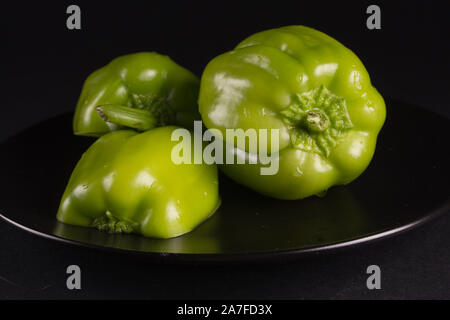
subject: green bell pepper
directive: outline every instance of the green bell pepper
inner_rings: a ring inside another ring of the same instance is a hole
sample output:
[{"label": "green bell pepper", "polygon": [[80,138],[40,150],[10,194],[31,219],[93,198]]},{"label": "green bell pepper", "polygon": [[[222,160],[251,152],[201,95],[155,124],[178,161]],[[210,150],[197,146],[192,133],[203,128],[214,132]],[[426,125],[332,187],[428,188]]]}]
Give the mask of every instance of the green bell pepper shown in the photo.
[{"label": "green bell pepper", "polygon": [[216,165],[198,164],[175,164],[171,158],[172,149],[178,143],[171,140],[172,131],[178,127],[167,126],[140,133],[130,130],[119,130],[100,137],[83,155],[73,172],[62,198],[57,215],[58,220],[68,224],[91,227],[115,233],[137,233],[148,237],[167,238],[178,236],[190,231],[199,224],[213,214],[220,204],[217,169]]},{"label": "green bell pepper", "polygon": [[[367,167],[373,156],[378,134],[385,120],[386,111],[384,100],[371,83],[366,69],[355,54],[333,38],[316,30],[302,26],[288,26],[254,34],[243,41],[233,50],[217,57],[208,64],[202,75],[199,100],[200,113],[207,128],[218,129],[226,138],[225,129],[279,129],[278,146],[261,143],[257,149],[264,149],[279,160],[279,171],[273,175],[261,175],[260,167],[264,167],[260,160],[257,164],[224,164],[220,168],[235,181],[266,195],[283,199],[301,199],[315,194],[320,195],[332,186],[346,184],[358,177]],[[233,141],[225,141],[232,146],[228,152],[248,158],[258,156],[257,152],[246,145],[244,150]]]},{"label": "green bell pepper", "polygon": [[[76,135],[93,136],[97,137],[109,132],[128,127],[144,131],[156,126],[175,125],[191,128],[194,120],[199,119],[197,102],[199,86],[199,80],[194,74],[178,65],[168,57],[152,52],[143,52],[122,56],[113,60],[107,65],[91,74],[85,82],[77,104],[73,124],[73,130]],[[103,119],[99,116],[98,112],[102,115]],[[145,114],[146,119],[142,119]]]}]

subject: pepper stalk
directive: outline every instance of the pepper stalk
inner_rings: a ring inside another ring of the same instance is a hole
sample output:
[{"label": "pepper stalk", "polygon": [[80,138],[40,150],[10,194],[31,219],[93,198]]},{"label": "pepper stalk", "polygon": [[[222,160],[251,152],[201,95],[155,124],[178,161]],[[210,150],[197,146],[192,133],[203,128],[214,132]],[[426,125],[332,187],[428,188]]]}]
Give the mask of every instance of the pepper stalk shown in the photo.
[{"label": "pepper stalk", "polygon": [[110,104],[106,105],[97,106],[96,110],[100,117],[106,122],[113,123],[118,125],[127,127],[132,128],[139,131],[146,131],[156,127],[157,123],[157,119],[151,111],[147,110],[123,106],[121,105]]}]

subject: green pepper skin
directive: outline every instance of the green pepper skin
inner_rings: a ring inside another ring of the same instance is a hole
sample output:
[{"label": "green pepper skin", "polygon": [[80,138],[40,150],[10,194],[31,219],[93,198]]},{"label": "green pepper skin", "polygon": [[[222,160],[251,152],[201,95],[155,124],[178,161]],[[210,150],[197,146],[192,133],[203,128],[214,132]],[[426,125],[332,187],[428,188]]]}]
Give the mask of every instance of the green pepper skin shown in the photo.
[{"label": "green pepper skin", "polygon": [[199,79],[189,71],[178,65],[168,57],[154,52],[142,52],[118,57],[102,68],[92,73],[84,83],[76,108],[73,124],[73,131],[77,135],[93,136],[97,137],[122,128],[116,124],[103,121],[94,109],[101,105],[121,105],[134,108],[149,110],[158,118],[158,126],[175,125],[190,128],[194,120],[199,119],[197,102],[199,86]]},{"label": "green pepper skin", "polygon": [[190,231],[214,213],[220,204],[217,167],[213,165],[201,164],[175,164],[171,159],[172,148],[178,143],[171,140],[171,134],[177,127],[167,126],[153,129],[140,134],[131,130],[119,130],[100,137],[83,155],[73,172],[62,198],[57,215],[58,220],[65,223],[80,226],[93,227],[113,233],[137,233],[148,237],[167,238],[178,236]]},{"label": "green pepper skin", "polygon": [[[263,144],[259,150],[265,149],[279,158],[279,172],[274,175],[260,175],[260,164],[224,164],[220,168],[235,181],[268,196],[283,199],[299,199],[324,192],[332,186],[346,184],[358,177],[368,166],[373,156],[378,134],[385,120],[386,110],[383,98],[372,85],[368,74],[362,63],[353,52],[326,34],[304,26],[288,26],[254,34],[243,41],[233,50],[217,57],[208,64],[202,76],[199,100],[199,107],[202,119],[207,128],[220,129],[224,137],[226,128],[279,129],[279,148]],[[245,153],[257,153],[246,146]]]}]

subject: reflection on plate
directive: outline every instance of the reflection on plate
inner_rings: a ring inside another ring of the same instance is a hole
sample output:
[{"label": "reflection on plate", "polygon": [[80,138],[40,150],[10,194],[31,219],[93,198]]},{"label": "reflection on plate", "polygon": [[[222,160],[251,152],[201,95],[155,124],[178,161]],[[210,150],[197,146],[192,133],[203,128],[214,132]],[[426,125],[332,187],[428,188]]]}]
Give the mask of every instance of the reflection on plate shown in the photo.
[{"label": "reflection on plate", "polygon": [[386,123],[380,135],[374,159],[368,169],[350,185],[331,188],[325,198],[314,197],[296,201],[284,201],[265,197],[234,183],[222,175],[220,188],[223,204],[216,214],[192,232],[176,238],[166,240],[150,239],[135,235],[109,234],[100,232],[94,229],[71,226],[57,222],[55,216],[62,193],[73,168],[83,152],[94,140],[90,138],[73,136],[71,129],[71,115],[60,116],[34,126],[0,145],[0,174],[2,181],[0,188],[0,217],[13,224],[41,236],[78,245],[126,251],[153,256],[185,260],[239,260],[261,258],[272,258],[348,246],[387,236],[420,224],[450,208],[450,153],[448,149],[450,121],[436,115],[403,103],[387,100],[388,114]]}]

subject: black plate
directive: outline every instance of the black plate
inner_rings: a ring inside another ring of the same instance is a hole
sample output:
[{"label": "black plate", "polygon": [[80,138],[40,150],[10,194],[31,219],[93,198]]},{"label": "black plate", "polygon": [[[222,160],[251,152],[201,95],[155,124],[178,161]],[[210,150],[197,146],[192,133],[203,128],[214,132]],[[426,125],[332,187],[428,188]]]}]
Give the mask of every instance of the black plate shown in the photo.
[{"label": "black plate", "polygon": [[357,180],[347,186],[342,186],[331,188],[325,198],[314,197],[297,201],[281,201],[262,196],[234,183],[221,175],[222,206],[214,216],[189,234],[169,240],[157,240],[134,235],[112,235],[92,229],[66,225],[56,221],[55,216],[61,196],[73,168],[83,152],[92,143],[93,139],[73,136],[71,129],[71,115],[60,116],[37,125],[12,138],[0,146],[0,206],[1,218],[23,229],[45,237],[74,244],[184,260],[235,260],[274,257],[333,249],[365,242],[391,235],[418,225],[450,209],[450,155],[449,151],[450,121],[437,115],[403,103],[387,100],[388,112],[387,121],[378,140],[378,145],[372,164]]}]

